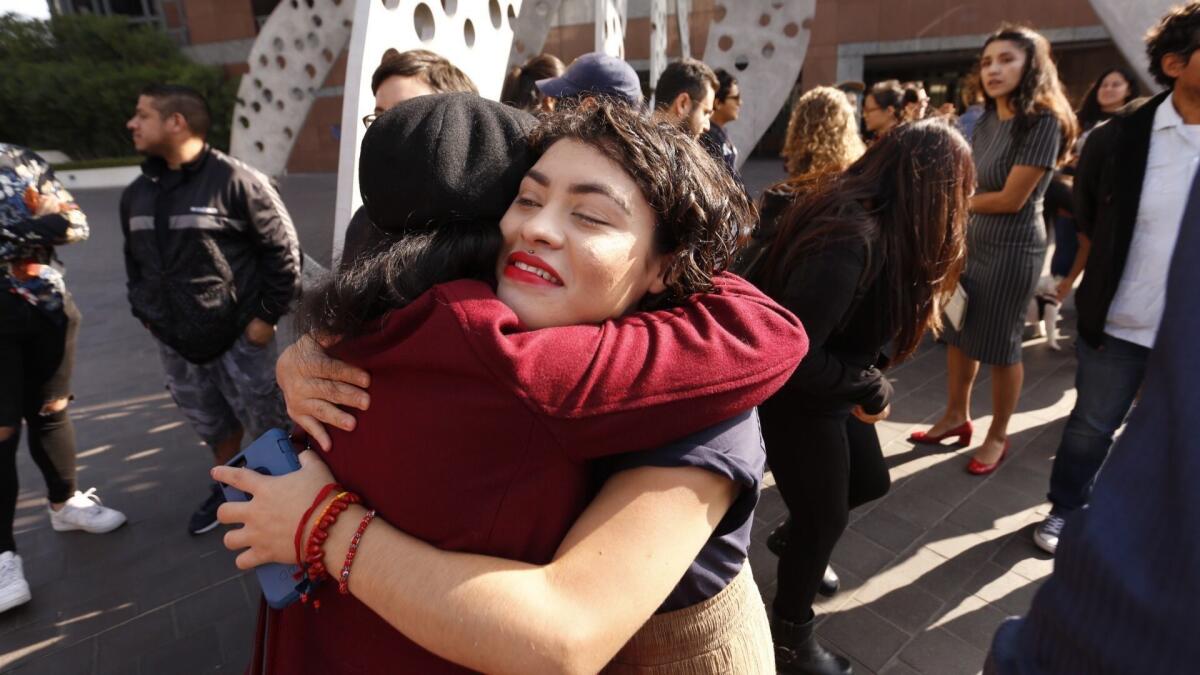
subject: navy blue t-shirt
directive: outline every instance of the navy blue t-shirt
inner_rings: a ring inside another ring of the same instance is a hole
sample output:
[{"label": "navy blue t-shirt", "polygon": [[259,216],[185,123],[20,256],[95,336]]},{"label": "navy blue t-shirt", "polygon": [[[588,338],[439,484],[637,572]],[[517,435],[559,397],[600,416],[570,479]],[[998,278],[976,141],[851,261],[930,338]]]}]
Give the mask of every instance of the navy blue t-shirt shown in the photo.
[{"label": "navy blue t-shirt", "polygon": [[672,444],[653,450],[614,456],[596,461],[597,477],[602,481],[620,471],[643,467],[694,467],[708,470],[741,484],[741,491],[684,576],[656,612],[661,613],[689,607],[714,596],[726,587],[742,569],[748,554],[754,510],[758,500],[766,461],[765,449],[756,408]]}]

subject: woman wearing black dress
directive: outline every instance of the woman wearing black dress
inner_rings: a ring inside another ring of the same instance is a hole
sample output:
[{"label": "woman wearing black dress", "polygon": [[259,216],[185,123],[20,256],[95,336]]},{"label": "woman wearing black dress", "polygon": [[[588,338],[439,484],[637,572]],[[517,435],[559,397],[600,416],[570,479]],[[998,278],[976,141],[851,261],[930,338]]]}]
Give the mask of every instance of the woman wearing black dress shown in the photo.
[{"label": "woman wearing black dress", "polygon": [[970,444],[973,429],[969,416],[971,390],[981,362],[991,365],[993,414],[988,434],[967,466],[969,473],[981,475],[993,472],[1008,451],[1007,425],[1017,405],[1023,381],[1022,336],[1026,313],[1042,270],[1047,245],[1041,205],[1054,168],[1063,161],[1076,135],[1077,126],[1053,62],[1048,41],[1038,33],[1024,27],[1003,27],[987,39],[980,61],[987,108],[973,132],[972,143],[979,186],[971,202],[972,219],[968,230],[968,259],[961,283],[969,299],[961,331],[947,331],[948,405],[941,419],[927,431],[913,433],[909,440],[916,443],[936,443],[953,436],[962,447]]},{"label": "woman wearing black dress", "polygon": [[846,525],[850,507],[882,496],[890,482],[876,433],[869,425],[888,416],[891,388],[880,369],[886,366],[885,345],[892,344],[892,364],[910,357],[928,327],[939,328],[938,301],[954,288],[963,260],[963,226],[975,180],[970,150],[962,136],[943,120],[926,120],[899,126],[879,139],[859,160],[803,198],[779,218],[775,235],[750,273],[753,281],[799,317],[810,336],[810,351],[784,388],[759,408],[770,467],[793,520],[780,560],[772,626],[778,670],[791,673],[849,673],[849,661],[822,648],[813,637],[813,602],[832,551]]}]

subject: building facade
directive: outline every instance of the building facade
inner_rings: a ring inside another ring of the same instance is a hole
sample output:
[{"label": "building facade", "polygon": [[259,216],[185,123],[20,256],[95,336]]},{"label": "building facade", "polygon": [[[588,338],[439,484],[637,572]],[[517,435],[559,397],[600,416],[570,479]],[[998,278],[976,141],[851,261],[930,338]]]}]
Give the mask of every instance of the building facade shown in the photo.
[{"label": "building facade", "polygon": [[[1097,75],[1108,67],[1127,64],[1087,0],[1011,0],[1003,4],[991,0],[817,0],[815,14],[806,27],[811,30],[810,46],[794,93],[816,86],[849,79],[870,83],[889,78],[924,81],[934,104],[954,100],[960,78],[972,68],[984,37],[1006,21],[1033,26],[1051,40],[1061,75],[1073,100],[1077,102]],[[127,15],[132,21],[153,24],[172,35],[196,60],[222,66],[231,78],[247,72],[246,61],[259,29],[280,0],[48,0],[56,13],[90,13]],[[303,129],[299,132],[287,167],[290,172],[336,171],[340,133],[341,100],[346,57],[343,52],[319,90]],[[543,49],[567,61],[594,49],[593,0],[564,0]],[[625,56],[645,80],[649,66],[650,0],[628,0]],[[686,25],[692,51],[704,50],[710,29],[725,14],[720,0],[691,0]],[[761,155],[777,153],[786,119],[786,108],[756,149]],[[679,55],[681,42],[676,17],[669,18],[668,54]],[[336,0],[281,0],[296,3],[331,2]]]}]

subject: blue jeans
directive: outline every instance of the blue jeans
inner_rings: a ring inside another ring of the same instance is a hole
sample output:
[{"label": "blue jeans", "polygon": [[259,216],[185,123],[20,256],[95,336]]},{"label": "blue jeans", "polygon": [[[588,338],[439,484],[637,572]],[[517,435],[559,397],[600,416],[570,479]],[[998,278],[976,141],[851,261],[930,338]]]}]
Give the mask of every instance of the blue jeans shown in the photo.
[{"label": "blue jeans", "polygon": [[1078,363],[1076,379],[1077,401],[1070,415],[1052,467],[1049,497],[1054,515],[1064,515],[1085,505],[1094,480],[1109,452],[1115,431],[1120,427],[1130,410],[1143,381],[1150,349],[1105,334],[1101,349],[1094,349],[1081,339],[1076,340]]},{"label": "blue jeans", "polygon": [[1051,260],[1050,271],[1053,276],[1060,277],[1066,277],[1070,272],[1079,248],[1077,232],[1074,219],[1069,217],[1060,216],[1055,219],[1054,228],[1055,249]]}]

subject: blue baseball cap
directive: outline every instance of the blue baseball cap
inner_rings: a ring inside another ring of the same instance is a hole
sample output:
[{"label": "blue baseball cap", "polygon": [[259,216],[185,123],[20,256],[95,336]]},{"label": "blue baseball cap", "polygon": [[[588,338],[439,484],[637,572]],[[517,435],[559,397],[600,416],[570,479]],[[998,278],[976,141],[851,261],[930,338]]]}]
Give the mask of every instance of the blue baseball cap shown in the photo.
[{"label": "blue baseball cap", "polygon": [[600,52],[592,52],[581,56],[572,63],[560,77],[549,78],[536,81],[536,86],[542,94],[557,98],[579,95],[605,95],[619,98],[636,107],[641,105],[643,99],[641,87],[637,74],[631,66],[624,61]]}]

